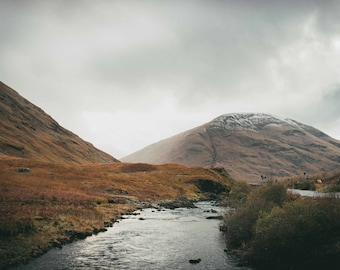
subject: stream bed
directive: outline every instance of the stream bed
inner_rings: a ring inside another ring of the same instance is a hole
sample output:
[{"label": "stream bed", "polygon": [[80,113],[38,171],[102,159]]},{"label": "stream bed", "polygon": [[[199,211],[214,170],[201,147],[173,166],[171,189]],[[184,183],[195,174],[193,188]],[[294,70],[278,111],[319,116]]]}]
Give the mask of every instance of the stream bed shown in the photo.
[{"label": "stream bed", "polygon": [[127,269],[131,270],[138,269],[217,269],[241,270],[250,268],[238,266],[238,260],[224,252],[226,245],[223,233],[219,229],[221,220],[213,218],[224,214],[224,209],[215,205],[211,202],[200,202],[196,204],[197,208],[178,208],[174,210],[164,209],[160,211],[152,208],[136,211],[134,215],[126,215],[120,222],[115,224],[105,232],[66,245],[61,249],[54,249],[24,265],[12,269],[35,269],[66,269]]}]

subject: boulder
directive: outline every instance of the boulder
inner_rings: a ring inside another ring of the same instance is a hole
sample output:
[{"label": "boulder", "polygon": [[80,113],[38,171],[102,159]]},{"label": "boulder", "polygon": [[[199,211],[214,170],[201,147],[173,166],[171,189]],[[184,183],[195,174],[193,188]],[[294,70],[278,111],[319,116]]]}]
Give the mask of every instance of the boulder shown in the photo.
[{"label": "boulder", "polygon": [[223,218],[224,217],[220,215],[218,216],[209,216],[205,218],[207,219],[215,219],[222,220]]},{"label": "boulder", "polygon": [[201,261],[201,259],[199,258],[197,259],[191,259],[190,258],[189,263],[194,264],[200,263]]},{"label": "boulder", "polygon": [[172,210],[176,208],[197,208],[192,201],[182,199],[184,200],[178,200],[167,202],[160,202],[158,205],[161,207],[167,208]]},{"label": "boulder", "polygon": [[203,192],[206,192],[216,194],[226,193],[229,192],[228,188],[220,183],[209,179],[198,179],[194,181],[195,185]]},{"label": "boulder", "polygon": [[26,173],[30,172],[30,168],[18,168],[16,171],[20,173]]}]

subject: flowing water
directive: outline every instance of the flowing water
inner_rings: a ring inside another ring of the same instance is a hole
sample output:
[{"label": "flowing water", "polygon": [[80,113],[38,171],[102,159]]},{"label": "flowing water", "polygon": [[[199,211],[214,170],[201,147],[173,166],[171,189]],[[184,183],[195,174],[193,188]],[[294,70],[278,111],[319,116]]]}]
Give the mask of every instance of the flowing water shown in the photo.
[{"label": "flowing water", "polygon": [[[237,270],[250,268],[237,266],[238,261],[224,252],[225,244],[223,233],[219,231],[220,220],[205,218],[223,214],[223,209],[214,205],[210,202],[200,202],[196,204],[197,208],[188,209],[180,208],[173,210],[166,210],[146,209],[137,211],[138,215],[130,215],[103,233],[89,237],[84,240],[80,240],[64,246],[62,249],[54,249],[40,257],[32,260],[29,264],[21,266],[14,269],[102,269],[149,269],[222,269]],[[198,264],[189,263],[190,259],[202,259]],[[212,209],[219,213],[208,211]]]},{"label": "flowing water", "polygon": [[327,198],[325,197],[332,198],[340,198],[340,192],[319,192],[308,190],[289,189],[288,189],[287,191],[292,193],[294,194],[298,194],[302,196],[309,197],[322,197]]}]

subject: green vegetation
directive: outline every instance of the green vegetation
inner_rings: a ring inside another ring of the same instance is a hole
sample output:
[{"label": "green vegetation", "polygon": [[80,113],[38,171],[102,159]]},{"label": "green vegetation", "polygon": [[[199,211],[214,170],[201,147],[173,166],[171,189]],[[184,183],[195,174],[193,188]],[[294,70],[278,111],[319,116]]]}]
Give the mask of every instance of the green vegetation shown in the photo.
[{"label": "green vegetation", "polygon": [[310,190],[315,191],[316,189],[315,181],[313,180],[306,179],[300,182],[295,183],[294,186],[295,189],[308,190]]},{"label": "green vegetation", "polygon": [[327,192],[340,192],[340,182],[339,178],[336,182],[330,185],[329,186],[326,191]]},{"label": "green vegetation", "polygon": [[226,202],[228,206],[234,208],[241,204],[245,203],[247,198],[247,196],[250,192],[250,187],[248,183],[247,182],[239,181],[235,181],[232,186],[228,197],[226,198],[227,202]]},{"label": "green vegetation", "polygon": [[[279,183],[274,185],[262,186],[256,188],[244,199],[239,200],[239,204],[235,207],[235,201],[232,201],[235,209],[228,212],[225,221],[226,236],[229,250],[240,255],[242,259],[258,269],[336,269],[340,262],[340,204],[338,199],[332,198],[307,198],[295,197],[287,193],[285,187]],[[239,191],[231,196],[243,198],[245,192]]]}]

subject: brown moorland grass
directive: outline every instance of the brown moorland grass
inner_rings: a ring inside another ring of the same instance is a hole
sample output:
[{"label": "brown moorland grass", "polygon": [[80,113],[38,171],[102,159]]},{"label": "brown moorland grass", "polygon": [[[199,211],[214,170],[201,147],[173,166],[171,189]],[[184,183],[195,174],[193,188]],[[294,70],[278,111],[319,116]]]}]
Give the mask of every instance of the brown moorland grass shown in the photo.
[{"label": "brown moorland grass", "polygon": [[181,198],[193,200],[204,199],[207,194],[201,192],[195,184],[195,180],[201,179],[214,181],[228,187],[231,185],[232,180],[212,169],[196,168],[191,168],[175,164],[159,165],[124,163],[80,165],[73,165],[50,163],[17,158],[0,157],[0,269],[16,263],[26,261],[47,251],[47,250],[78,238],[83,238],[90,234],[95,233],[112,224],[118,217],[139,207],[142,202],[172,201]]},{"label": "brown moorland grass", "polygon": [[41,109],[30,102],[8,86],[0,82],[0,149],[1,155],[32,159],[36,160],[63,163],[85,164],[94,163],[108,163],[119,162],[118,160],[96,148],[90,143],[83,140],[77,135],[61,126],[52,118]]}]

